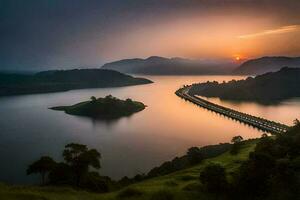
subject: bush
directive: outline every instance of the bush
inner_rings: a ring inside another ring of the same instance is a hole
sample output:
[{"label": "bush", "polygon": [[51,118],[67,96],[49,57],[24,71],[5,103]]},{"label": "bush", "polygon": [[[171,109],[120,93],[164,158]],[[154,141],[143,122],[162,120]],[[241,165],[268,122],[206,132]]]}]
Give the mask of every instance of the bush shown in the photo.
[{"label": "bush", "polygon": [[120,198],[123,198],[134,197],[140,196],[144,193],[139,190],[135,188],[127,188],[119,192],[117,196]]},{"label": "bush", "polygon": [[206,166],[202,172],[200,174],[200,179],[205,189],[209,192],[213,192],[220,193],[224,192],[227,189],[228,185],[228,181],[227,183],[225,168],[218,164],[211,164],[207,166]]},{"label": "bush", "polygon": [[172,200],[174,199],[174,195],[172,191],[164,189],[162,190],[160,190],[152,194],[151,198],[149,199],[152,200]]},{"label": "bush", "polygon": [[17,194],[19,193],[15,194],[11,193],[5,194],[6,193],[2,194],[1,195],[1,200],[3,196],[3,199],[17,200],[21,199],[22,200],[48,200],[47,198],[43,197],[38,194],[33,194],[29,193]]},{"label": "bush", "polygon": [[51,186],[52,185],[72,185],[72,184],[74,181],[73,174],[72,176],[72,171],[71,167],[64,163],[58,163],[55,167],[50,173],[49,176]]},{"label": "bush", "polygon": [[198,179],[196,177],[189,175],[185,175],[178,177],[179,180],[184,181],[188,181]]},{"label": "bush", "polygon": [[84,178],[82,182],[82,187],[91,191],[96,192],[108,192],[109,190],[109,184],[111,181],[111,180],[100,176],[97,172],[88,172],[86,176]]},{"label": "bush", "polygon": [[164,185],[171,187],[172,187],[179,186],[177,185],[179,184],[174,181],[167,181],[163,183],[165,184]]},{"label": "bush", "polygon": [[201,188],[201,184],[194,182],[195,183],[190,183],[183,187],[183,190],[188,191],[199,191]]},{"label": "bush", "polygon": [[231,154],[234,155],[238,154],[240,150],[242,145],[241,143],[243,140],[242,136],[234,136],[231,141],[233,143],[232,148],[230,151]]},{"label": "bush", "polygon": [[188,149],[187,154],[188,159],[191,165],[194,165],[199,163],[204,159],[201,149],[197,147],[192,147]]},{"label": "bush", "polygon": [[230,154],[235,155],[237,155],[239,152],[241,148],[241,144],[239,143],[235,143],[234,145],[233,143],[231,150],[230,149]]}]

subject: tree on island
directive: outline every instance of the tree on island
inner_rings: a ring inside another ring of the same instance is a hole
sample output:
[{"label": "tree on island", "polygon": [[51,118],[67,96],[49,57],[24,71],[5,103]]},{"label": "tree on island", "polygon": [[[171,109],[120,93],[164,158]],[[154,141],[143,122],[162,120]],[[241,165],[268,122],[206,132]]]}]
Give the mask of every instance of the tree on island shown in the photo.
[{"label": "tree on island", "polygon": [[47,156],[43,156],[38,160],[33,163],[28,167],[27,172],[28,175],[32,174],[36,174],[37,173],[41,174],[42,180],[42,185],[44,185],[46,181],[46,175],[55,167],[56,163],[51,157]]},{"label": "tree on island", "polygon": [[128,98],[124,101],[127,103],[133,103],[132,99]]},{"label": "tree on island", "polygon": [[97,150],[93,149],[88,149],[86,145],[79,144],[73,143],[69,143],[71,144],[66,145],[63,154],[64,159],[69,166],[73,169],[75,177],[76,186],[80,186],[80,182],[83,176],[87,174],[90,166],[96,169],[100,169],[100,161],[101,155]]}]

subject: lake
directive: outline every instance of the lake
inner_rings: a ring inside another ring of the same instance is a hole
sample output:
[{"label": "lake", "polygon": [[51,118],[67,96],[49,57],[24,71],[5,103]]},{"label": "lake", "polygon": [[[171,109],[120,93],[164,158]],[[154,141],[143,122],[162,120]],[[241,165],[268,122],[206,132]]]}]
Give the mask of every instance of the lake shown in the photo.
[{"label": "lake", "polygon": [[[100,151],[102,155],[100,173],[118,179],[126,175],[130,177],[138,173],[144,173],[165,161],[184,154],[189,147],[229,142],[234,135],[242,135],[245,139],[260,137],[262,132],[247,125],[229,119],[220,115],[196,106],[177,97],[174,92],[184,84],[213,80],[220,81],[245,78],[240,76],[143,76],[154,81],[153,84],[116,88],[94,89],[75,90],[64,92],[6,97],[0,98],[0,156],[1,160],[0,181],[12,183],[39,183],[39,176],[26,176],[26,169],[29,164],[43,155],[49,155],[57,160],[61,160],[61,153],[65,145],[72,142],[85,144]],[[74,116],[48,109],[50,107],[74,104],[88,99],[92,96],[103,97],[109,94],[123,99],[130,98],[147,104],[147,109],[128,117],[112,122],[94,121],[88,118]],[[212,97],[211,101],[248,113],[291,125],[294,119],[300,117],[300,99],[291,99],[276,105],[262,105],[255,103],[240,103],[220,100]]]}]

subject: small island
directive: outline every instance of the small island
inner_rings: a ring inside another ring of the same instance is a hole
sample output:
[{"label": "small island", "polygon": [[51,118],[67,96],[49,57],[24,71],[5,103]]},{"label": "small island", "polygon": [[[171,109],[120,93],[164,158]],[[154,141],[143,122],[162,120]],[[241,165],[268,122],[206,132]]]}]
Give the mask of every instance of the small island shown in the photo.
[{"label": "small island", "polygon": [[114,119],[120,118],[125,116],[129,116],[137,112],[144,110],[146,106],[142,102],[134,101],[130,99],[122,100],[112,96],[113,95],[109,95],[103,98],[97,98],[92,95],[91,100],[78,103],[74,105],[68,106],[62,106],[49,108],[53,110],[64,111],[66,113],[71,115],[84,116],[89,117],[95,119],[105,120]]}]

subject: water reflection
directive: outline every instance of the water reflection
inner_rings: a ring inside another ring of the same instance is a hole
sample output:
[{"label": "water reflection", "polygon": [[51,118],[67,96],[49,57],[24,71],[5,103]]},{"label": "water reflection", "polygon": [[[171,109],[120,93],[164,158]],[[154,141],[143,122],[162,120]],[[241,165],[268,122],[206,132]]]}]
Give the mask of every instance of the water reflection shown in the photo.
[{"label": "water reflection", "polygon": [[202,97],[212,102],[223,105],[223,106],[232,108],[236,110],[265,118],[271,120],[289,125],[292,125],[294,120],[297,118],[300,118],[300,98],[294,98],[279,102],[276,104],[260,104],[252,102],[232,101],[226,100],[222,100],[218,98],[208,98]]},{"label": "water reflection", "polygon": [[[76,142],[85,144],[100,151],[102,156],[100,173],[115,178],[119,178],[126,175],[131,177],[137,173],[145,172],[167,160],[183,154],[189,147],[228,142],[234,135],[241,135],[246,138],[260,137],[262,133],[256,129],[229,119],[210,111],[196,106],[177,97],[174,93],[181,85],[211,80],[226,81],[244,77],[220,76],[147,76],[146,78],[153,80],[154,84],[117,88],[91,89],[45,94],[29,95],[0,98],[0,111],[1,115],[0,122],[0,158],[7,162],[1,163],[0,180],[16,183],[26,183],[39,180],[32,177],[26,177],[25,171],[28,164],[42,155],[50,155],[56,160],[61,160],[61,151],[66,143]],[[70,115],[47,109],[59,105],[71,105],[88,99],[92,96],[103,97],[109,94],[122,99],[130,98],[142,102],[148,106],[146,109],[131,116],[107,123]],[[214,99],[214,101],[244,112],[289,124],[300,114],[300,100],[289,101],[275,106],[259,105],[255,103],[235,104],[231,102]]]}]

